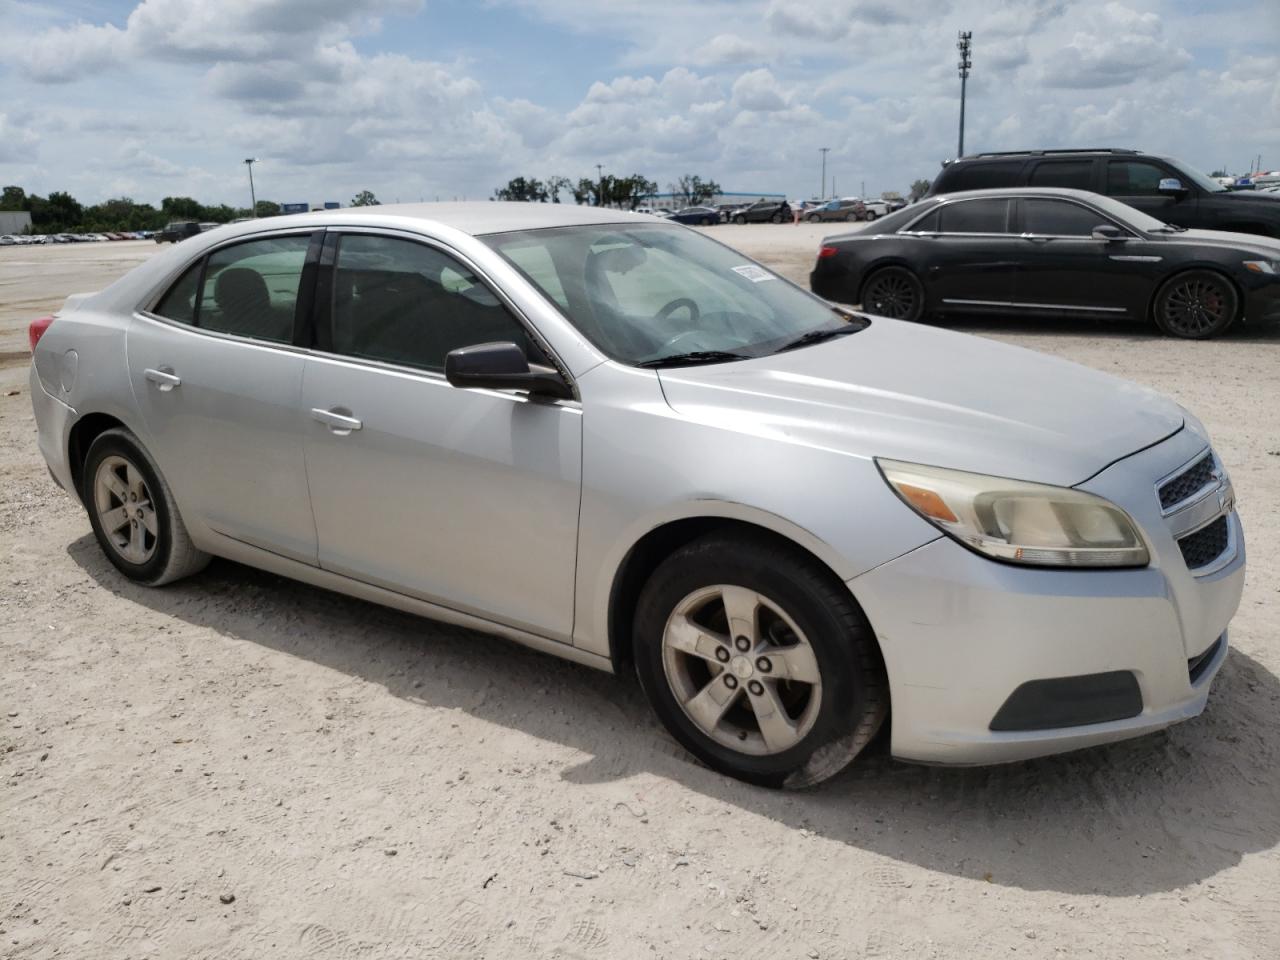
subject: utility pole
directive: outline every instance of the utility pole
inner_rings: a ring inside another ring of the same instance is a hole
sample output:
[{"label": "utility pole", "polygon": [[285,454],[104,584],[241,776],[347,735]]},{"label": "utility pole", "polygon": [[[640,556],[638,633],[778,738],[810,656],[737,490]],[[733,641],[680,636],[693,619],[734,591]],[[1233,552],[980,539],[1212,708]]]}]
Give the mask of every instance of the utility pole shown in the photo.
[{"label": "utility pole", "polygon": [[830,149],[829,147],[823,147],[819,150],[822,156],[822,164],[821,187],[819,199],[826,200],[826,182],[825,178],[826,156]]},{"label": "utility pole", "polygon": [[260,162],[259,158],[247,158],[243,161],[248,170],[251,193],[251,207],[250,211],[251,217],[256,217],[256,193],[255,193],[252,169],[253,163]]},{"label": "utility pole", "polygon": [[597,206],[603,206],[603,185],[602,164],[596,164],[598,172],[598,183]]},{"label": "utility pole", "polygon": [[860,192],[859,196],[865,200],[866,195],[865,184],[865,180],[860,182]]},{"label": "utility pole", "polygon": [[972,64],[970,57],[972,33],[971,31],[961,31],[958,35],[957,49],[961,52],[958,67],[961,80],[961,91],[959,133],[957,158],[964,156],[964,134],[965,112],[966,86]]}]

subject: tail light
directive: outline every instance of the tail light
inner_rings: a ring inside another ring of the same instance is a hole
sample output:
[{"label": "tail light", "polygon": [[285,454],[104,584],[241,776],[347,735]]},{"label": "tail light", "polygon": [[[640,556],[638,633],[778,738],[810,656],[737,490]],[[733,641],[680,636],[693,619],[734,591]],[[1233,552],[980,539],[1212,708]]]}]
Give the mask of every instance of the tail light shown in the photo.
[{"label": "tail light", "polygon": [[29,324],[28,333],[30,348],[33,353],[40,339],[47,330],[54,320],[54,316],[47,316],[34,320]]},{"label": "tail light", "polygon": [[818,258],[821,259],[833,257],[839,252],[837,247],[831,246],[822,246],[818,253]]}]

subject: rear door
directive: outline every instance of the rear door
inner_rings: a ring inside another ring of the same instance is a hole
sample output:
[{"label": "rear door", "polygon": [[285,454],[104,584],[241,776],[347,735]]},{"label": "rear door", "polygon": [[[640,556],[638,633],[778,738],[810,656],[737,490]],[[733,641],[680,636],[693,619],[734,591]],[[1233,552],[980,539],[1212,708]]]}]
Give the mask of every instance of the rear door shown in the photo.
[{"label": "rear door", "polygon": [[[1161,259],[1149,250],[1150,243],[1086,204],[1069,199],[1028,197],[1016,201],[1021,246],[1014,297],[1019,309],[1034,313],[1120,317],[1141,315],[1151,288],[1154,271]],[[1125,232],[1127,240],[1094,239],[1091,232],[1099,225],[1115,226]]]},{"label": "rear door", "polygon": [[945,202],[911,226],[910,231],[921,236],[920,267],[931,309],[951,313],[1004,311],[1011,309],[1017,260],[1022,245],[1010,226],[1010,201],[1003,198],[977,198]]},{"label": "rear door", "polygon": [[442,373],[449,350],[485,342],[514,341],[538,363],[548,362],[530,333],[501,298],[452,252],[420,239],[383,232],[331,231],[317,299],[317,350],[307,359],[301,407],[306,411],[305,451],[322,567],[352,578],[566,642],[571,637],[576,543],[581,477],[581,407],[577,402],[536,399],[520,393],[452,387]]},{"label": "rear door", "polygon": [[131,382],[148,435],[148,445],[169,482],[189,524],[202,524],[218,533],[311,565],[316,562],[316,538],[306,480],[302,443],[306,422],[300,412],[303,354],[294,344],[301,318],[310,308],[310,288],[322,233],[301,232],[247,240],[219,247],[190,267],[148,311],[136,314],[126,336]]}]

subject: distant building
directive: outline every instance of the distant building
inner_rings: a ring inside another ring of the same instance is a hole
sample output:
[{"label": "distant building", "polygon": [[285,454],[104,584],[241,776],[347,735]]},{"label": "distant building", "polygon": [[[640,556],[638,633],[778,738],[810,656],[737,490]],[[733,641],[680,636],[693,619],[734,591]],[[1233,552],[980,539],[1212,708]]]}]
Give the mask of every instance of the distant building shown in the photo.
[{"label": "distant building", "polygon": [[0,211],[0,235],[22,234],[30,231],[32,225],[30,212],[25,211]]}]

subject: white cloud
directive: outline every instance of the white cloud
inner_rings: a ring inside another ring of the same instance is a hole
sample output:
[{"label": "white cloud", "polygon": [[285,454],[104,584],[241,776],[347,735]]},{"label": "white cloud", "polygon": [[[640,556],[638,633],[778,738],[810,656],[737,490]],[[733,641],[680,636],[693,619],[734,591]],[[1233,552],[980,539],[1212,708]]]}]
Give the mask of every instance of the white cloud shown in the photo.
[{"label": "white cloud", "polygon": [[771,112],[783,110],[787,105],[787,98],[773,74],[767,68],[760,68],[744,74],[735,80],[732,88],[733,102],[743,110],[761,112]]},{"label": "white cloud", "polygon": [[719,65],[761,61],[768,59],[763,46],[736,34],[724,33],[716,35],[696,51],[695,60],[702,64]]}]

